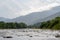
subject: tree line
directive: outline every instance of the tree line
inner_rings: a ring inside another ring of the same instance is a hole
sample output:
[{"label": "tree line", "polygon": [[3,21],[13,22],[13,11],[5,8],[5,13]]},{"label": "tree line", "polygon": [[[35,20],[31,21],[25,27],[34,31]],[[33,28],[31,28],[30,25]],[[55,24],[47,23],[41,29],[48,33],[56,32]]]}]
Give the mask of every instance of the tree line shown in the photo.
[{"label": "tree line", "polygon": [[56,17],[56,18],[48,21],[42,22],[32,25],[27,26],[27,24],[23,23],[24,22],[18,23],[14,22],[16,23],[12,22],[7,23],[2,21],[0,23],[0,29],[15,29],[28,28],[33,28],[37,29],[35,28],[42,29],[53,29],[60,30],[60,17]]},{"label": "tree line", "polygon": [[14,23],[12,22],[8,23],[1,21],[0,24],[0,29],[18,29],[23,28],[27,28],[27,25],[24,23]]}]

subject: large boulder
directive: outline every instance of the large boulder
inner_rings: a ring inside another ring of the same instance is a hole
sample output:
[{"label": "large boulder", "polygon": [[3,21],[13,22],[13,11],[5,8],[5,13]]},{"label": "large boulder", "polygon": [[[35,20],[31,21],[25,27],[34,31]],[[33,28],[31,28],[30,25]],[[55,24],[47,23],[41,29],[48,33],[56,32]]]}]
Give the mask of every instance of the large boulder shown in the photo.
[{"label": "large boulder", "polygon": [[58,34],[54,36],[57,38],[60,38],[60,34]]}]

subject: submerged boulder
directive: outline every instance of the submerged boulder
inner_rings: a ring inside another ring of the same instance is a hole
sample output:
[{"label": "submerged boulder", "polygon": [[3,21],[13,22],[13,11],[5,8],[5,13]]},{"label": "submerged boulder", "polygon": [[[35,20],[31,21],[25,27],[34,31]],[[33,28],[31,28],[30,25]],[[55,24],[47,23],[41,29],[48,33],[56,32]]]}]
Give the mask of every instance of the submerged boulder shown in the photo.
[{"label": "submerged boulder", "polygon": [[60,38],[60,34],[58,34],[54,37],[59,38]]},{"label": "submerged boulder", "polygon": [[32,37],[34,36],[30,36],[28,37]]},{"label": "submerged boulder", "polygon": [[3,38],[14,38],[11,36],[3,36]]}]

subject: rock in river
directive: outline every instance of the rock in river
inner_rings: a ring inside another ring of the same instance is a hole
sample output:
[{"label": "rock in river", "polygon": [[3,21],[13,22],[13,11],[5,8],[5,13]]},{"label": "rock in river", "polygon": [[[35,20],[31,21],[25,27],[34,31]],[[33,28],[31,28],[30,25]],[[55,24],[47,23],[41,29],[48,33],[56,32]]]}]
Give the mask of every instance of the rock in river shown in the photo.
[{"label": "rock in river", "polygon": [[3,36],[3,38],[14,38],[11,36]]},{"label": "rock in river", "polygon": [[60,35],[58,34],[54,37],[59,38],[60,38]]}]

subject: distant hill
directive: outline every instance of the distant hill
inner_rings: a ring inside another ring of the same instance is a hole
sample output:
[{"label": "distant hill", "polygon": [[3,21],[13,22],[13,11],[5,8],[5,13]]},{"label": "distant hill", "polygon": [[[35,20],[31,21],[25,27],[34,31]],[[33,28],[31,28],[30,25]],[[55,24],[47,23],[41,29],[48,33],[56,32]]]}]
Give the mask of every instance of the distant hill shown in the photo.
[{"label": "distant hill", "polygon": [[45,29],[49,29],[60,30],[60,17],[55,17],[55,18],[48,21],[44,21],[39,23],[37,23],[28,27],[33,28]]},{"label": "distant hill", "polygon": [[12,19],[11,22],[23,22],[29,25],[32,24],[46,20],[49,20],[55,17],[60,15],[59,11],[60,13],[60,6],[58,6],[53,8],[52,9],[40,12],[34,12],[28,15],[24,16],[22,16]]},{"label": "distant hill", "polygon": [[60,17],[60,12],[56,13],[47,17],[40,20],[41,19],[35,21],[39,21],[37,23],[40,21],[41,22],[51,20],[55,18],[56,17]]},{"label": "distant hill", "polygon": [[[31,26],[36,27],[34,26],[38,27],[37,26],[39,27],[41,24],[41,22],[44,22],[52,20],[56,18],[56,17],[60,17],[60,12],[58,13],[56,13],[52,15],[40,20],[41,19],[37,20],[39,22],[37,22],[33,25]],[[59,21],[60,21],[60,20],[59,19]]]},{"label": "distant hill", "polygon": [[23,16],[18,17],[13,19],[8,19],[0,18],[0,20],[7,22],[16,22],[20,23],[21,22],[25,23],[29,25],[33,24],[44,21],[50,20],[56,17],[56,16],[60,16],[60,6],[56,6],[58,7],[54,7],[49,10],[47,10],[40,12],[34,12],[30,14]]},{"label": "distant hill", "polygon": [[60,17],[55,17],[57,18],[44,22],[41,23],[40,28],[52,29],[55,29],[60,30]]},{"label": "distant hill", "polygon": [[10,19],[2,17],[0,17],[0,21],[6,21],[10,20]]}]

